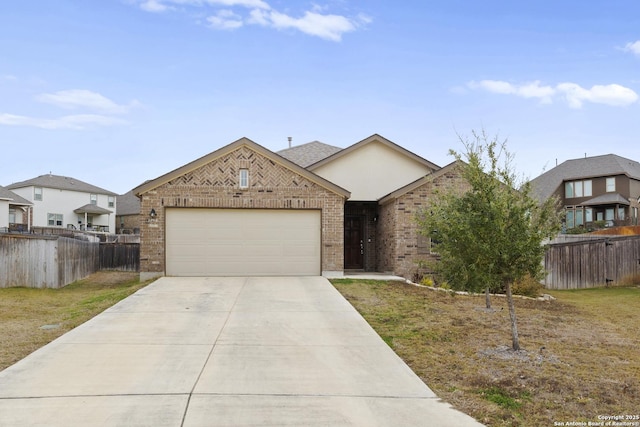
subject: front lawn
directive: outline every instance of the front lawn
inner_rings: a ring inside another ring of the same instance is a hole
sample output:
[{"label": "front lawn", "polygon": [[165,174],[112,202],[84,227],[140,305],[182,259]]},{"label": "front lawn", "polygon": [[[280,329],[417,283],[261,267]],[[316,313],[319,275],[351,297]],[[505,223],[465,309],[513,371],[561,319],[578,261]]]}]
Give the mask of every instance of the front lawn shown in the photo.
[{"label": "front lawn", "polygon": [[640,287],[548,292],[558,299],[548,302],[520,299],[515,300],[522,351],[517,353],[510,350],[511,340],[508,309],[504,298],[493,297],[493,312],[484,309],[484,297],[454,295],[402,283],[342,279],[331,282],[356,308],[378,333],[439,397],[488,426],[552,426],[572,422],[598,422],[601,415],[640,415],[640,302]]},{"label": "front lawn", "polygon": [[98,272],[82,280],[59,289],[7,288],[0,289],[0,370],[2,370],[68,331],[93,317],[144,286],[150,282],[139,283],[138,273],[110,272]]}]

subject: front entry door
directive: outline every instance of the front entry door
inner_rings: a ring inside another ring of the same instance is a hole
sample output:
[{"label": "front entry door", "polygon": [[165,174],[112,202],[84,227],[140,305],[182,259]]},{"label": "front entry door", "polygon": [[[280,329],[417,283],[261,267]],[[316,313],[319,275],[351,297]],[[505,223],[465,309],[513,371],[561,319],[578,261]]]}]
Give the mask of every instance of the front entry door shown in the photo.
[{"label": "front entry door", "polygon": [[345,227],[344,231],[345,241],[345,255],[344,257],[345,269],[364,269],[364,255],[363,228],[364,222],[362,217],[356,216],[347,216],[345,219]]}]

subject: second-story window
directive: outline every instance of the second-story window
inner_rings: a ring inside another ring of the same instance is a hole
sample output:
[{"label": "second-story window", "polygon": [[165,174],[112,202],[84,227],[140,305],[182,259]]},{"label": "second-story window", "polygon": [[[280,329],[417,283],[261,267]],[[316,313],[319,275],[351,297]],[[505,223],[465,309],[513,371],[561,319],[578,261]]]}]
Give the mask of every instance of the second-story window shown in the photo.
[{"label": "second-story window", "polygon": [[38,201],[42,201],[43,199],[43,191],[42,187],[34,187],[34,200]]},{"label": "second-story window", "polygon": [[113,208],[115,205],[115,200],[114,196],[109,196],[108,199],[108,207]]},{"label": "second-story window", "polygon": [[97,194],[91,194],[90,197],[90,203],[93,205],[97,205]]},{"label": "second-story window", "polygon": [[588,197],[592,196],[592,180],[586,180],[582,181],[571,181],[565,183],[565,198],[571,198]]},{"label": "second-story window", "polygon": [[608,177],[610,178],[606,178],[606,192],[615,192],[616,190],[616,186],[615,177]]},{"label": "second-story window", "polygon": [[239,188],[244,189],[250,188],[249,187],[249,170],[247,169],[240,169],[239,172]]}]

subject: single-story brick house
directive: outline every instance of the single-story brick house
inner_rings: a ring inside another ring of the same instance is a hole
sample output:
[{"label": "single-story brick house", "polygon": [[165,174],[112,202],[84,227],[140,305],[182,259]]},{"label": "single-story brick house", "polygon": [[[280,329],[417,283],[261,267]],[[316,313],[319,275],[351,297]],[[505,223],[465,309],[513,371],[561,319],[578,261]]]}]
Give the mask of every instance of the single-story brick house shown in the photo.
[{"label": "single-story brick house", "polygon": [[417,261],[430,257],[428,240],[418,234],[414,218],[418,209],[427,205],[429,197],[437,188],[462,188],[456,162],[442,168],[376,134],[344,149],[315,141],[274,153],[245,137],[164,175],[144,183],[132,191],[140,198],[141,274],[144,278],[162,275],[180,276],[237,275],[310,275],[341,276],[346,271],[385,272],[413,278],[417,271]]}]

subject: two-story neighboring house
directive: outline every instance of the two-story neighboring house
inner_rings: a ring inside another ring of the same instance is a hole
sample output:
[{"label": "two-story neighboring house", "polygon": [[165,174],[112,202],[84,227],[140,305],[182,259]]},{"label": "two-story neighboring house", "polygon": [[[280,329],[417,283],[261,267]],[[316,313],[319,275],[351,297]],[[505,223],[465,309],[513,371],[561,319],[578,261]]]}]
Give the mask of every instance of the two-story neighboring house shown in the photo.
[{"label": "two-story neighboring house", "polygon": [[30,222],[31,210],[32,203],[8,189],[4,187],[0,186],[0,232],[11,231],[28,231]]},{"label": "two-story neighboring house", "polygon": [[116,195],[117,194],[74,178],[49,174],[9,185],[5,187],[32,203],[33,207],[32,225],[38,227],[54,227],[111,232],[115,232]]},{"label": "two-story neighboring house", "polygon": [[637,225],[640,193],[640,163],[612,154],[568,160],[562,163],[531,181],[534,194],[542,201],[554,195],[558,197],[566,214],[566,228],[569,229],[588,225],[596,221],[604,221],[607,226],[620,225]]}]

